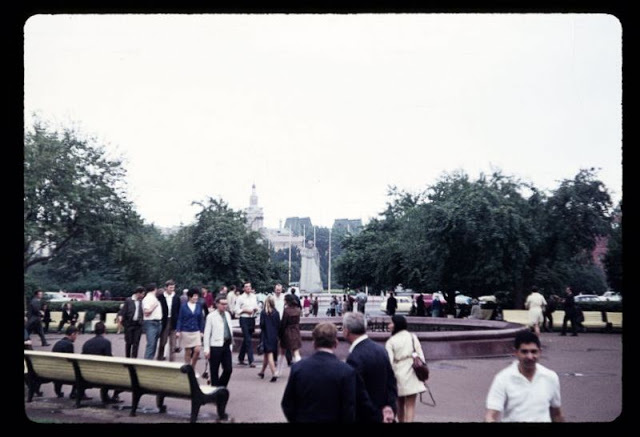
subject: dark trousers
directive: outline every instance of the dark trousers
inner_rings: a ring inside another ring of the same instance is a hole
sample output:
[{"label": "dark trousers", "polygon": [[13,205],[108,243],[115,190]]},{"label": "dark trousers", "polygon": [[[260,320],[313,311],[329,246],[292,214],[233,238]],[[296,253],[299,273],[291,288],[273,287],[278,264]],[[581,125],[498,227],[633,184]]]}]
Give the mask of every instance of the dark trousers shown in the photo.
[{"label": "dark trousers", "polygon": [[[54,382],[54,392],[60,397],[64,396],[63,395],[62,388],[63,383],[58,382]],[[75,385],[72,385],[70,397],[71,397],[75,396],[76,390],[76,389]]]},{"label": "dark trousers", "polygon": [[142,330],[142,324],[139,322],[134,322],[126,326],[124,334],[125,340],[125,356],[128,358],[138,358],[138,352]]},{"label": "dark trousers", "polygon": [[572,333],[577,336],[577,326],[576,313],[574,312],[565,312],[562,325],[561,334],[566,334],[567,321],[571,322]]},{"label": "dark trousers", "polygon": [[[210,354],[209,362],[210,366],[210,380],[211,386],[227,386],[232,372],[232,356],[230,346],[230,340],[220,347],[210,347]],[[220,365],[222,365],[222,375],[218,375]]]},{"label": "dark trousers", "polygon": [[27,327],[27,329],[29,333],[34,332],[39,335],[43,346],[47,343],[44,334],[44,332],[41,320],[39,317],[32,317],[29,321]]},{"label": "dark trousers", "polygon": [[553,330],[553,317],[552,313],[544,313],[543,316],[543,329],[547,331],[548,332],[552,332]]},{"label": "dark trousers", "polygon": [[255,319],[252,317],[240,317],[239,321],[243,336],[243,341],[240,349],[238,358],[240,362],[244,362],[245,354],[248,356],[248,360],[250,364],[254,361],[252,342],[252,334],[255,328]]}]

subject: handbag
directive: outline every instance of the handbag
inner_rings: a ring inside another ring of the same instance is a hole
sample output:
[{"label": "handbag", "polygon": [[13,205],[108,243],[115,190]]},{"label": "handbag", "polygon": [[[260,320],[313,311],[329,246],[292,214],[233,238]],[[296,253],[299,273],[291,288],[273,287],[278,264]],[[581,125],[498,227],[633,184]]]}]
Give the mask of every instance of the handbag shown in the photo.
[{"label": "handbag", "polygon": [[414,351],[412,355],[413,359],[412,366],[415,372],[418,379],[423,382],[427,381],[429,377],[429,369],[425,361],[423,361],[421,357],[417,354],[415,346],[415,334],[412,337],[412,343]]}]

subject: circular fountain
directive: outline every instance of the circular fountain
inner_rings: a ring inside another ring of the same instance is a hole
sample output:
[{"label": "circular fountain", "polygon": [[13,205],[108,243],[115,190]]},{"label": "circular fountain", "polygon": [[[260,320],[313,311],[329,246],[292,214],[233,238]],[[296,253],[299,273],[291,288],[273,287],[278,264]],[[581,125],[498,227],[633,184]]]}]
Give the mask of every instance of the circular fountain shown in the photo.
[{"label": "circular fountain", "polygon": [[[526,326],[512,322],[472,319],[439,318],[423,317],[406,317],[409,331],[415,333],[420,341],[424,352],[428,360],[505,356],[513,353],[513,343],[515,335],[522,330],[528,330]],[[333,322],[341,332],[342,317],[302,317],[300,323],[303,345],[301,351],[302,356],[307,356],[314,352],[311,333],[316,324],[323,322]],[[384,346],[390,335],[387,326],[390,321],[390,316],[379,316],[377,317],[367,317],[367,333],[368,337]],[[335,354],[341,359],[345,359],[348,354],[349,344],[339,334],[340,342]],[[259,339],[259,328],[253,335],[254,349]],[[237,342],[242,340],[241,332],[238,328],[234,333]]]}]

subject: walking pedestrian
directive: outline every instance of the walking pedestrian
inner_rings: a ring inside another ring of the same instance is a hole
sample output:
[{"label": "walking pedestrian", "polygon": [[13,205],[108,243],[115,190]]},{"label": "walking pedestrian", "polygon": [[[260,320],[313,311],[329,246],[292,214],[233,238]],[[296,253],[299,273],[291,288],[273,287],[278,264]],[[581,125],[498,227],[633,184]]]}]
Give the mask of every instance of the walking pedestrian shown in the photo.
[{"label": "walking pedestrian", "polygon": [[500,371],[494,378],[487,396],[485,422],[563,422],[564,418],[561,409],[560,383],[557,373],[545,367],[538,363],[541,350],[540,341],[537,335],[529,331],[521,331],[516,335],[514,343],[516,360],[508,367]]},{"label": "walking pedestrian", "polygon": [[191,365],[198,379],[200,376],[196,368],[201,349],[202,340],[204,333],[204,316],[203,303],[199,301],[200,297],[198,288],[190,288],[187,294],[189,300],[181,306],[177,319],[176,330],[176,338],[180,339],[181,345],[184,350],[184,362]]},{"label": "walking pedestrian", "polygon": [[275,300],[273,294],[266,297],[264,308],[260,315],[261,343],[263,344],[264,352],[264,357],[261,371],[257,374],[260,378],[264,378],[264,374],[267,366],[268,365],[272,375],[270,382],[276,382],[278,377],[274,360],[274,355],[278,354],[278,337],[280,321],[280,317],[278,312],[275,308]]},{"label": "walking pedestrian", "polygon": [[358,400],[356,416],[358,422],[393,422],[397,408],[397,382],[386,349],[369,338],[366,333],[366,322],[362,313],[356,312],[346,312],[343,317],[343,336],[351,344],[346,362],[355,369],[361,378],[367,395],[364,400]]},{"label": "walking pedestrian", "polygon": [[[231,327],[231,316],[227,309],[228,302],[227,295],[219,294],[215,299],[215,303],[216,309],[208,314],[206,319],[203,340],[203,347],[205,358],[209,360],[210,380],[210,384],[215,387],[220,386],[226,387],[232,373],[232,351],[233,343]],[[222,364],[222,374],[219,375],[219,369]]]},{"label": "walking pedestrian", "polygon": [[423,360],[425,360],[424,354],[421,345],[416,336],[408,331],[406,317],[397,314],[391,317],[391,321],[388,326],[391,336],[386,342],[385,347],[389,356],[397,383],[398,404],[397,409],[398,422],[413,422],[415,414],[415,406],[417,395],[427,390],[425,384],[418,379],[413,368],[413,354],[415,353]]}]

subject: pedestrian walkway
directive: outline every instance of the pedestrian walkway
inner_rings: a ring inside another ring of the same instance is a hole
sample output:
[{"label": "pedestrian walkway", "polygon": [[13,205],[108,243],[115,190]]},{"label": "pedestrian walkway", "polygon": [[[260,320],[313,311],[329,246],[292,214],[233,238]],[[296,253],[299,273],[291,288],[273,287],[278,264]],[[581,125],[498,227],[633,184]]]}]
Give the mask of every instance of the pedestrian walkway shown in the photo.
[{"label": "pedestrian walkway", "polygon": [[[562,396],[562,408],[568,422],[611,422],[622,413],[622,335],[593,333],[562,337],[555,333],[541,333],[543,351],[540,363],[559,373]],[[415,422],[483,422],[485,398],[493,377],[498,371],[510,364],[513,358],[506,356],[494,358],[430,361],[431,375],[429,385],[437,404],[433,407],[417,403]],[[55,423],[189,423],[190,401],[166,397],[167,413],[159,414],[155,405],[155,397],[148,395],[141,398],[138,416],[130,417],[126,406],[131,404],[130,394],[121,393],[124,404],[101,406],[98,389],[86,390],[93,400],[86,402],[87,406],[76,410],[68,396],[71,386],[62,386],[66,396],[62,399],[55,398],[52,383],[42,385],[43,396],[24,406],[26,417],[34,422]],[[272,384],[267,377],[263,381],[257,377],[262,356],[256,356],[257,368],[235,365],[229,385],[230,395],[227,411],[232,423],[286,423],[280,404],[289,371],[286,367],[281,378]],[[217,419],[214,406],[208,405],[201,408],[198,423],[215,423]],[[113,346],[113,355],[124,356],[124,335],[108,334]],[[81,350],[82,344],[93,336],[87,333],[78,337],[75,346],[77,351]],[[196,369],[201,375],[204,370],[205,361],[201,359]],[[49,334],[48,341],[52,344],[62,337]],[[35,350],[49,350],[52,348],[35,345]],[[235,364],[238,350],[233,353]],[[144,335],[140,350],[144,350]],[[177,357],[184,358],[181,352]]]}]

